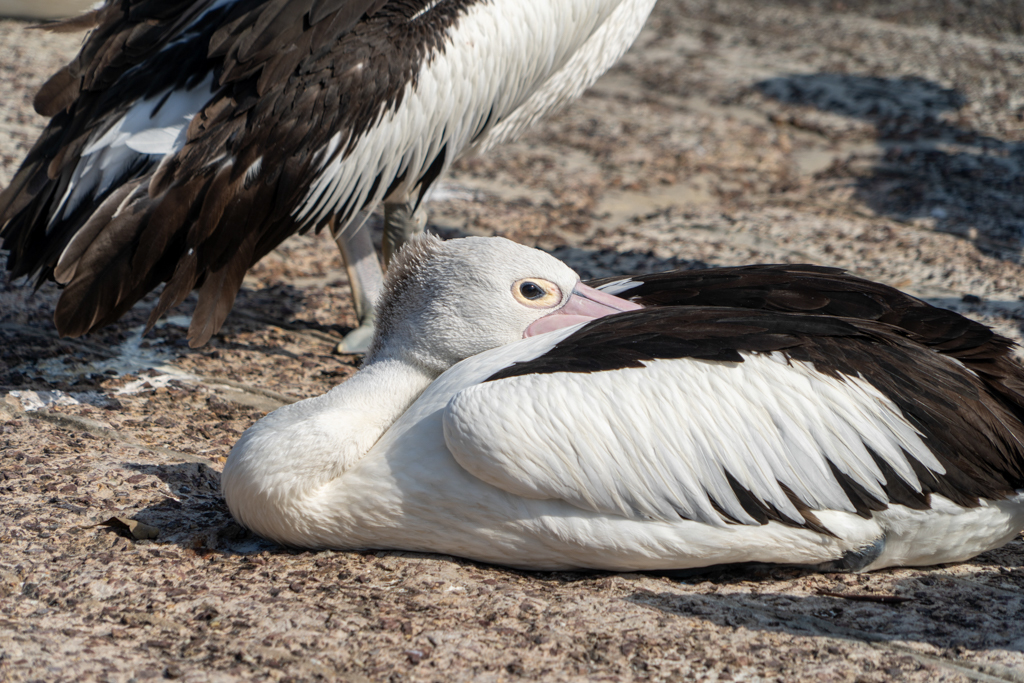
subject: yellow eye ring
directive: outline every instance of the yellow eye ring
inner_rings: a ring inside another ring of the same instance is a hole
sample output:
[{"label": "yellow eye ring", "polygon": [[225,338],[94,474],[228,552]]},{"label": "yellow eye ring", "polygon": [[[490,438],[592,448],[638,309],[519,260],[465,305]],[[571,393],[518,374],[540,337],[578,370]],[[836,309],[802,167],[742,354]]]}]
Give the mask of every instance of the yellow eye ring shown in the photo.
[{"label": "yellow eye ring", "polygon": [[530,308],[540,309],[554,307],[562,302],[562,294],[560,288],[550,281],[540,278],[525,278],[515,282],[512,287],[513,298],[519,303]]}]

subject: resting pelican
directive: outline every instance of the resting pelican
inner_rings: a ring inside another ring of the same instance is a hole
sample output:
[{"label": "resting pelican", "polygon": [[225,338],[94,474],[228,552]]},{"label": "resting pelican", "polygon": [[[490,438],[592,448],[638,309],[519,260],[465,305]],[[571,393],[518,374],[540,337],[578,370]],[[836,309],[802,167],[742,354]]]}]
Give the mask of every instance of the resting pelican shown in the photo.
[{"label": "resting pelican", "polygon": [[[386,548],[445,553],[520,568],[638,570],[675,569],[754,561],[856,571],[960,561],[1010,541],[1024,526],[1024,372],[1009,358],[1010,341],[971,321],[888,288],[829,269],[807,266],[765,266],[613,279],[593,290],[554,257],[495,237],[445,241],[424,237],[405,246],[388,274],[372,348],[357,375],[323,395],[276,410],[246,431],[228,457],[221,485],[236,520],[269,540],[306,548]],[[610,293],[636,297],[644,306]]]},{"label": "resting pelican", "polygon": [[360,326],[345,339],[346,350],[363,351],[373,335],[373,303],[382,283],[381,268],[362,217],[383,202],[385,218],[384,258],[426,224],[420,205],[426,190],[460,157],[514,138],[534,121],[575,98],[611,66],[634,41],[656,0],[114,0],[57,28],[92,28],[78,57],[44,84],[34,100],[37,112],[53,118],[0,198],[0,233],[13,277],[34,274],[64,287],[54,317],[61,335],[77,336],[115,321],[162,281],[166,283],[149,325],[198,287],[199,299],[187,337],[193,346],[203,345],[224,324],[247,269],[291,234],[329,226],[346,262]]}]

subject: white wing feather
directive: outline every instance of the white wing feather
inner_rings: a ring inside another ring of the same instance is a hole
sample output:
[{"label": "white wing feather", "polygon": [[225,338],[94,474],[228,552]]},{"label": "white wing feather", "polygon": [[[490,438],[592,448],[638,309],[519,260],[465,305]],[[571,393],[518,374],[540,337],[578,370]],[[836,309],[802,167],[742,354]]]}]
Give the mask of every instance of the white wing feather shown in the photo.
[{"label": "white wing feather", "polygon": [[560,499],[587,510],[668,521],[682,517],[717,525],[727,524],[725,515],[744,523],[757,523],[743,508],[726,476],[726,472],[756,497],[798,523],[802,518],[781,485],[814,510],[856,511],[832,472],[829,463],[880,500],[886,501],[885,478],[868,451],[872,450],[917,491],[922,489],[906,454],[940,475],[945,471],[895,404],[868,383],[856,377],[832,378],[803,363],[776,354],[746,355],[743,364],[687,360],[653,360],[644,367],[594,373],[560,373],[519,376],[468,387],[455,394],[444,411],[444,436],[453,455],[462,467],[483,481],[528,498]]},{"label": "white wing feather", "polygon": [[[638,34],[654,0],[524,0],[503,4],[499,14],[490,3],[474,4],[448,33],[446,50],[430,55],[402,95],[403,106],[388,111],[381,102],[379,119],[372,130],[351,141],[336,134],[322,153],[317,154],[318,173],[292,215],[300,224],[317,225],[348,199],[348,206],[371,207],[383,199],[392,179],[405,176],[406,180],[393,189],[394,197],[409,197],[442,148],[446,146],[445,169],[468,148],[482,151],[496,143],[515,137],[528,123],[576,97],[615,61]],[[374,183],[378,176],[387,182]]]}]

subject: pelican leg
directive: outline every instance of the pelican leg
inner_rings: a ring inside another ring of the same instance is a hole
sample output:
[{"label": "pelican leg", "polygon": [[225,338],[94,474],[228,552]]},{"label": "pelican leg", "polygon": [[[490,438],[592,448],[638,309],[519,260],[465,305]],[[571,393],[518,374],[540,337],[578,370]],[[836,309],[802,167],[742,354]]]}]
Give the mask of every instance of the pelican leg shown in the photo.
[{"label": "pelican leg", "polygon": [[399,248],[411,238],[424,232],[427,221],[427,215],[421,204],[418,208],[412,203],[384,203],[384,230],[382,247],[385,267],[389,264],[392,258]]},{"label": "pelican leg", "polygon": [[359,325],[345,336],[338,346],[337,351],[343,353],[366,353],[373,338],[375,327],[375,303],[383,288],[383,275],[373,243],[369,229],[363,225],[355,229],[351,228],[334,235],[345,265],[352,291],[353,301]]}]

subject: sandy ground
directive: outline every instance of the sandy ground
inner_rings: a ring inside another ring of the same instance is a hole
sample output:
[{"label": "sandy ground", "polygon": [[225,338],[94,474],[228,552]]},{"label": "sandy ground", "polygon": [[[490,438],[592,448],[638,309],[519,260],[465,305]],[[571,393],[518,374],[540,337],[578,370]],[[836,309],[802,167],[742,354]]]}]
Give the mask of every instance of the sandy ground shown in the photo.
[{"label": "sandy ground", "polygon": [[[882,571],[868,575],[810,574],[788,568],[723,568],[685,577],[517,572],[449,557],[392,552],[294,552],[263,542],[233,524],[218,493],[218,473],[232,444],[248,425],[280,404],[323,392],[355,371],[359,359],[331,352],[354,321],[344,271],[328,238],[293,238],[253,269],[224,329],[207,347],[190,351],[182,338],[193,300],[145,339],[140,327],[155,299],[146,299],[120,323],[78,340],[58,340],[50,320],[57,291],[0,280],[0,681],[276,680],[650,680],[1024,681],[1024,540],[957,566]],[[713,264],[810,262],[841,266],[981,319],[1021,339],[1024,221],[1024,8],[1002,1],[661,0],[634,50],[583,99],[518,142],[459,165],[431,201],[431,228],[445,236],[497,233],[550,250],[587,276]],[[0,21],[0,184],[6,183],[44,122],[30,111],[31,94],[47,75],[76,52],[78,37],[26,30],[22,22]],[[139,521],[149,528],[99,524],[116,517]]]}]

